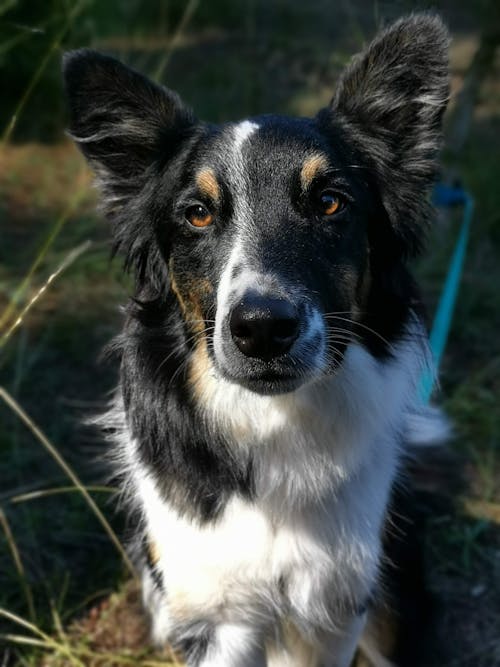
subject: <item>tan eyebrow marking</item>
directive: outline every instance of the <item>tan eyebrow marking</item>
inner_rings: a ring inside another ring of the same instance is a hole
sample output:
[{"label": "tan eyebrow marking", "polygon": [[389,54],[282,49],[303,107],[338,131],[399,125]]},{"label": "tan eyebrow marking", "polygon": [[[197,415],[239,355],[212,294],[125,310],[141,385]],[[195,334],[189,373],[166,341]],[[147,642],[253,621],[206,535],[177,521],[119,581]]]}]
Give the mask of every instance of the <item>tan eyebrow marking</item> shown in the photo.
[{"label": "tan eyebrow marking", "polygon": [[309,187],[316,176],[320,173],[326,171],[328,164],[327,158],[322,153],[315,153],[306,158],[302,167],[300,177],[302,189],[305,190]]},{"label": "tan eyebrow marking", "polygon": [[220,187],[214,172],[210,167],[199,171],[196,177],[196,181],[199,188],[202,193],[212,199],[213,201],[218,202],[221,196]]}]

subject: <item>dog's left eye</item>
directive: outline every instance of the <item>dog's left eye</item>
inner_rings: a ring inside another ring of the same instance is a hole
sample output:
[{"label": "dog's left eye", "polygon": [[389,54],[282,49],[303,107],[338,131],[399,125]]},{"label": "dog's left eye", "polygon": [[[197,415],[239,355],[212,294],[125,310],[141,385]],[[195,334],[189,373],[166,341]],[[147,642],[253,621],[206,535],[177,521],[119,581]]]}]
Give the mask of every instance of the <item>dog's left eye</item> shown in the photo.
[{"label": "dog's left eye", "polygon": [[206,207],[200,204],[196,204],[188,207],[185,212],[185,217],[189,224],[195,227],[200,228],[206,227],[210,225],[213,221],[214,216],[210,212]]},{"label": "dog's left eye", "polygon": [[336,193],[332,191],[323,191],[319,196],[318,207],[320,214],[324,216],[331,216],[341,211],[344,207],[344,201],[341,196]]}]

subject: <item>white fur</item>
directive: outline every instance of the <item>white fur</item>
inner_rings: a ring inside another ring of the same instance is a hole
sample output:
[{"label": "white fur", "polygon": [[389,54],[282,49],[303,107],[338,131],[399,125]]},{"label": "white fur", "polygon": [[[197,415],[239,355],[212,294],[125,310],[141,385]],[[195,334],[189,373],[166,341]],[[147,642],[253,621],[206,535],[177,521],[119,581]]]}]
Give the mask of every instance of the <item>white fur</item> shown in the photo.
[{"label": "white fur", "polygon": [[405,437],[409,444],[420,447],[425,446],[435,446],[441,444],[450,438],[450,434],[451,428],[450,423],[442,411],[432,406],[422,406],[420,410],[410,415],[407,421],[407,428],[405,433]]},{"label": "white fur", "polygon": [[226,319],[231,306],[231,296],[235,288],[234,282],[231,278],[233,269],[241,264],[243,260],[243,253],[241,241],[237,238],[232,248],[227,262],[219,282],[217,293],[217,306],[214,334],[214,345],[215,353],[220,356],[223,356],[222,343],[222,329],[223,323]]},{"label": "white fur", "polygon": [[234,129],[234,148],[235,152],[241,151],[242,146],[247,139],[257,130],[259,129],[259,125],[256,123],[248,120],[244,120],[236,125]]},{"label": "white fur", "polygon": [[222,667],[222,665],[232,665],[239,667],[262,667],[265,663],[264,647],[258,642],[258,638],[253,629],[248,623],[226,623],[221,624],[217,629],[214,645],[209,646],[207,655],[203,662],[203,667]]}]

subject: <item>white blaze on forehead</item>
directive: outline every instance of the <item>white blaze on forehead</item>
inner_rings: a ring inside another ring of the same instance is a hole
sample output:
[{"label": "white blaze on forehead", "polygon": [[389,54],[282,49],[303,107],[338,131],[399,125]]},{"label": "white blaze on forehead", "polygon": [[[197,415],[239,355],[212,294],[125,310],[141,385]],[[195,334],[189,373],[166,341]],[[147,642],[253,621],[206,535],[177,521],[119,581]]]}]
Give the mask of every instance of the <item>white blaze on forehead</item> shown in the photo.
[{"label": "white blaze on forehead", "polygon": [[234,203],[234,218],[233,222],[238,230],[244,228],[246,224],[250,223],[252,212],[250,204],[247,167],[246,167],[242,152],[243,146],[254,133],[259,129],[259,125],[253,122],[247,120],[231,127],[231,139],[227,149],[227,163],[228,171],[227,175]]},{"label": "white blaze on forehead", "polygon": [[246,120],[236,125],[231,128],[231,142],[227,148],[227,161],[228,171],[227,175],[234,203],[234,218],[233,222],[239,231],[251,222],[252,211],[250,204],[247,169],[243,157],[242,148],[246,141],[259,129],[259,125],[253,122]]},{"label": "white blaze on forehead", "polygon": [[236,238],[235,242],[232,248],[226,265],[222,273],[219,284],[217,293],[218,307],[218,312],[226,310],[225,306],[227,303],[229,295],[234,288],[232,276],[234,270],[243,260],[242,243],[240,239]]},{"label": "white blaze on forehead", "polygon": [[234,147],[236,151],[240,151],[243,144],[260,126],[256,123],[248,120],[246,120],[237,124],[234,128]]},{"label": "white blaze on forehead", "polygon": [[249,198],[247,173],[242,152],[243,144],[260,128],[257,123],[246,120],[231,127],[229,141],[226,147],[227,178],[229,182],[234,204],[234,213],[233,224],[235,231],[233,245],[229,252],[226,265],[220,278],[217,294],[217,308],[214,341],[216,350],[220,350],[222,322],[231,306],[228,300],[234,288],[232,277],[233,269],[245,266],[245,241],[249,239],[245,231],[252,222],[252,211]]}]

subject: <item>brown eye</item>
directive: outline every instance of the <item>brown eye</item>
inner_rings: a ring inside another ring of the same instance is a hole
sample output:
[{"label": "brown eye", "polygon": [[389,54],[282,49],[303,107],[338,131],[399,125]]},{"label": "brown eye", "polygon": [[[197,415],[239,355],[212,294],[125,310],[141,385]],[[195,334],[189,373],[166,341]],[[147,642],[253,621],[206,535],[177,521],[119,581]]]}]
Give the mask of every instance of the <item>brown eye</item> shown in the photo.
[{"label": "brown eye", "polygon": [[330,216],[334,214],[339,211],[342,207],[342,201],[340,197],[336,194],[332,192],[323,192],[320,196],[320,202],[319,200],[321,214],[323,215]]},{"label": "brown eye", "polygon": [[186,219],[193,227],[201,228],[209,226],[213,221],[213,215],[202,205],[194,205],[187,208],[185,214]]}]

